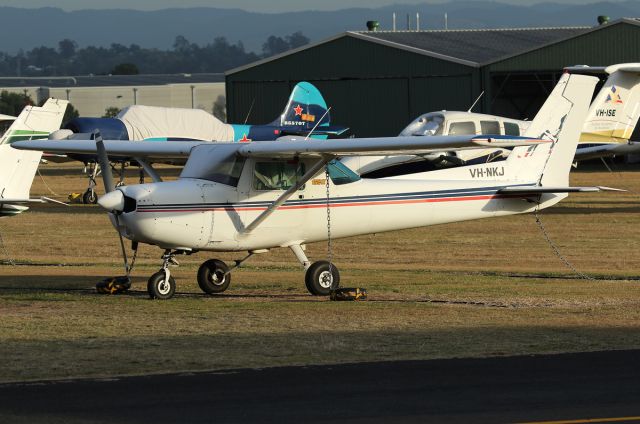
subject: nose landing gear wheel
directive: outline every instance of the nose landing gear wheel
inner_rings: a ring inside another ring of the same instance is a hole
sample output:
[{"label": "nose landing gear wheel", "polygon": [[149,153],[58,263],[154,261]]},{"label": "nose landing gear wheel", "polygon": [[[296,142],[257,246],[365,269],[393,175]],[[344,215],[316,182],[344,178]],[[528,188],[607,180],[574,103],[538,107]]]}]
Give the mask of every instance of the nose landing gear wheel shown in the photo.
[{"label": "nose landing gear wheel", "polygon": [[97,197],[98,197],[94,189],[89,189],[83,193],[82,199],[84,204],[96,204],[97,202]]},{"label": "nose landing gear wheel", "polygon": [[149,278],[147,288],[149,295],[152,299],[162,299],[160,300],[170,299],[174,295],[176,288],[176,283],[174,278],[170,276],[167,282],[165,272],[161,270],[154,274]]},{"label": "nose landing gear wheel", "polygon": [[340,279],[339,271],[335,265],[331,264],[331,274],[329,270],[330,265],[328,261],[317,261],[310,266],[306,272],[305,277],[305,283],[308,290],[312,295],[321,296],[328,296],[332,290],[338,287]]},{"label": "nose landing gear wheel", "polygon": [[231,274],[227,272],[230,270],[225,263],[219,260],[212,259],[204,262],[200,267],[198,271],[197,278],[198,284],[202,291],[208,294],[222,293],[227,289],[231,281]]}]

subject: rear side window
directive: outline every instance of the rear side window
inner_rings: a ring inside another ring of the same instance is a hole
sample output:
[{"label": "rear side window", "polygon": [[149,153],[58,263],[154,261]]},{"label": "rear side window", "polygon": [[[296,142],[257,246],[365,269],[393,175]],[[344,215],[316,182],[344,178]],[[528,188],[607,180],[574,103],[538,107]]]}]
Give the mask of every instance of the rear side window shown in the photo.
[{"label": "rear side window", "polygon": [[476,131],[474,122],[452,122],[449,127],[449,135],[475,135]]},{"label": "rear side window", "polygon": [[495,121],[482,121],[480,122],[481,128],[481,134],[486,135],[499,135],[500,133],[500,127],[499,122]]},{"label": "rear side window", "polygon": [[508,135],[519,136],[520,134],[520,129],[518,124],[508,122],[504,122],[504,126],[505,134]]}]

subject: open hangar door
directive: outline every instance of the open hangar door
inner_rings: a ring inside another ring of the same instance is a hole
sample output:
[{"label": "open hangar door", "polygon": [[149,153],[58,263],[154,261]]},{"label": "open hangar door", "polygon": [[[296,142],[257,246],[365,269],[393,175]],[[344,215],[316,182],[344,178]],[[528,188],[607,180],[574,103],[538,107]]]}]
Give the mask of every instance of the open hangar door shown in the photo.
[{"label": "open hangar door", "polygon": [[[523,73],[495,73],[491,74],[490,103],[490,114],[517,119],[533,119],[555,86],[562,75],[561,71],[551,72]],[[600,80],[594,92],[594,97],[603,85],[607,75],[600,75]]]}]

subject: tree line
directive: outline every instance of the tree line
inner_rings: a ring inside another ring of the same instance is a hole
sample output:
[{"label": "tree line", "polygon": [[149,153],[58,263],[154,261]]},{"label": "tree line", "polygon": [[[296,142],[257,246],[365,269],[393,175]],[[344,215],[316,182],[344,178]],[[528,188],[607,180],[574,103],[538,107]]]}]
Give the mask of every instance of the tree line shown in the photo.
[{"label": "tree line", "polygon": [[261,53],[247,52],[242,42],[231,43],[224,37],[215,37],[212,42],[202,45],[194,44],[181,35],[176,37],[171,49],[165,50],[150,48],[143,48],[135,44],[127,46],[114,43],[107,47],[88,46],[80,48],[77,42],[67,39],[61,40],[56,48],[43,46],[37,47],[25,52],[21,50],[17,54],[0,53],[0,76],[43,76],[129,74],[157,74],[221,72],[307,44],[310,40],[299,31],[283,37],[271,36],[263,44]]}]

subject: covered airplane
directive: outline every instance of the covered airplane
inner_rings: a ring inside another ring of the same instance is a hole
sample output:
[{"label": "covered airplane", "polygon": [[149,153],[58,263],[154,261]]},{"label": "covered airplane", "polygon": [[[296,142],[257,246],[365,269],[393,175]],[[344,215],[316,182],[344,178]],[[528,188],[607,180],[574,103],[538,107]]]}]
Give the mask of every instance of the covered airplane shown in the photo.
[{"label": "covered airplane", "polygon": [[[86,139],[97,129],[104,138],[115,140],[142,140],[165,141],[195,140],[225,142],[243,142],[273,140],[285,136],[309,136],[319,138],[341,135],[349,128],[331,125],[330,111],[323,97],[316,87],[307,82],[300,82],[294,88],[281,115],[271,123],[263,125],[235,124],[226,124],[207,112],[199,109],[168,108],[137,105],[126,107],[114,118],[76,118],[67,123],[63,130],[53,135],[55,139]],[[99,169],[96,165],[95,155],[70,154],[69,157],[90,165],[89,175],[90,183],[83,196],[84,203],[95,203],[97,196],[95,192],[95,179]],[[122,168],[133,158],[119,158],[111,157],[111,162],[121,162]]]},{"label": "covered airplane", "polygon": [[[151,158],[189,157],[179,180],[164,182],[157,178],[155,182],[115,188],[109,172],[103,173],[106,193],[98,202],[108,212],[119,235],[138,243],[147,243],[164,249],[162,268],[150,277],[147,288],[151,298],[167,299],[173,296],[177,285],[169,269],[175,255],[199,252],[248,251],[248,255],[231,268],[218,259],[207,259],[199,268],[197,278],[200,288],[209,295],[227,290],[231,280],[231,271],[253,255],[278,247],[289,247],[305,270],[305,285],[312,295],[327,295],[339,285],[339,271],[331,259],[311,263],[304,252],[304,244],[330,239],[491,217],[533,212],[556,204],[570,192],[597,191],[605,187],[569,187],[569,173],[580,132],[597,79],[589,76],[565,74],[560,80],[523,137],[511,136],[417,136],[316,140],[297,137],[281,140],[242,144],[236,143],[98,141],[94,143],[75,141],[38,141],[13,144],[18,148],[97,154],[105,165],[108,161],[107,154]],[[512,154],[500,164],[489,163],[439,170],[415,176],[392,179],[363,179],[345,167],[332,171],[328,164],[336,158],[365,155],[385,155],[408,152],[422,154],[492,146],[513,148]]]}]

